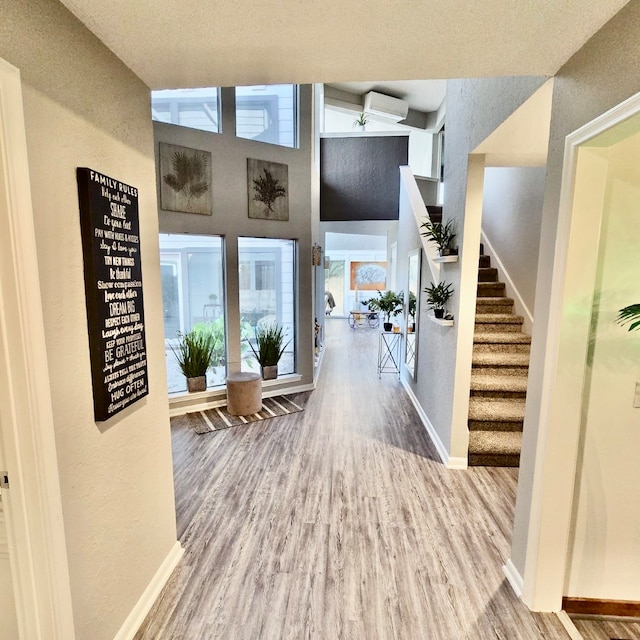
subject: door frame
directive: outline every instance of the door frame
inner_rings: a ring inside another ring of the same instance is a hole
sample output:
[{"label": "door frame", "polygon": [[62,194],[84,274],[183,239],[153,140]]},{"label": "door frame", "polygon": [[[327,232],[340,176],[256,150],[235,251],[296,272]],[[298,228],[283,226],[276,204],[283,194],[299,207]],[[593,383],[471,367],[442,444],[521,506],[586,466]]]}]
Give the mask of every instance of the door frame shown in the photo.
[{"label": "door frame", "polygon": [[[581,415],[584,397],[584,382],[591,320],[590,313],[580,319],[564,317],[565,300],[578,292],[586,299],[594,299],[599,242],[603,212],[606,161],[595,150],[585,154],[585,146],[591,139],[640,113],[640,92],[572,133],[566,137],[554,260],[554,272],[550,295],[548,333],[544,350],[544,367],[539,420],[522,589],[522,599],[533,611],[560,611],[568,567],[572,516],[574,507],[579,445],[582,427]],[[603,192],[586,203],[580,201],[575,188],[578,171],[585,166],[593,177],[594,189]],[[577,205],[581,211],[580,224],[572,224],[573,212]],[[581,375],[575,375],[576,363],[584,363]],[[582,146],[581,165],[577,161]]]},{"label": "door frame", "polygon": [[71,640],[75,638],[69,573],[46,350],[31,196],[21,81],[19,70],[0,58],[0,229],[0,422],[0,444],[9,476],[10,487],[3,495],[19,631],[21,639],[50,639]]}]

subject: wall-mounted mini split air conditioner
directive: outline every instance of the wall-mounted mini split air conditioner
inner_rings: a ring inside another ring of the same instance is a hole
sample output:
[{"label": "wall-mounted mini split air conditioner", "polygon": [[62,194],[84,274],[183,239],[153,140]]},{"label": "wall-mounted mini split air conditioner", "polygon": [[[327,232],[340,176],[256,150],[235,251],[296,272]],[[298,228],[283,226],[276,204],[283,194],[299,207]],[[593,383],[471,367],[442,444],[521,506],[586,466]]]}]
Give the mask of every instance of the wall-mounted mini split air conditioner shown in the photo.
[{"label": "wall-mounted mini split air conditioner", "polygon": [[404,120],[407,116],[409,107],[408,103],[400,99],[385,95],[377,92],[371,91],[364,96],[364,113],[396,122]]}]

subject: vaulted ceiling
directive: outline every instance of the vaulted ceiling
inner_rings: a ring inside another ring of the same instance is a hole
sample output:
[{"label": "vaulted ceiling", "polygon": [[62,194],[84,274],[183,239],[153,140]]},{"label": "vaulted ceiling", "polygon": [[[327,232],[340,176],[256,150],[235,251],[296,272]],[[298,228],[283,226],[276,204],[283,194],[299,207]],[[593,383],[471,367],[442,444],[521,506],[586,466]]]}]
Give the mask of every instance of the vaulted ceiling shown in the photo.
[{"label": "vaulted ceiling", "polygon": [[368,0],[362,3],[351,0],[242,0],[61,0],[64,4],[151,88],[240,85],[285,82],[332,82],[512,75],[551,75],[629,0],[440,0]]}]

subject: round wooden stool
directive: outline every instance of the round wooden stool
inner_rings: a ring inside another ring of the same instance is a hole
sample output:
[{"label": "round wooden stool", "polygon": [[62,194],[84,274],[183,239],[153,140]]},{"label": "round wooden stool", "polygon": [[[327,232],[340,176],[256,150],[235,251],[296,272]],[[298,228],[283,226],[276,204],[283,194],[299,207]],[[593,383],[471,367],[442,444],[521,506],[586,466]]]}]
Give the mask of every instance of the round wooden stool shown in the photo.
[{"label": "round wooden stool", "polygon": [[227,394],[227,410],[231,415],[238,416],[250,415],[259,412],[262,408],[262,382],[261,377],[258,373],[242,372],[232,373],[226,378]]}]

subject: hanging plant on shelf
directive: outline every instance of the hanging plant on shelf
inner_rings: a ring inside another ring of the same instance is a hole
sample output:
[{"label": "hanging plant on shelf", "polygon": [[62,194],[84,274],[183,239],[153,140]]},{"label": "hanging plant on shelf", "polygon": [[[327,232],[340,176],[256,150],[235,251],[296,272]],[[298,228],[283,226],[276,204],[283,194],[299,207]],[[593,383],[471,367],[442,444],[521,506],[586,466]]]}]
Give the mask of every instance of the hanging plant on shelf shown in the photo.
[{"label": "hanging plant on shelf", "polygon": [[437,285],[432,282],[430,282],[429,286],[425,287],[424,291],[427,295],[427,301],[429,308],[433,309],[435,317],[439,319],[445,318],[446,308],[446,304],[454,292],[452,283],[439,282]]},{"label": "hanging plant on shelf", "polygon": [[429,218],[420,225],[426,230],[420,234],[429,241],[434,242],[437,246],[441,256],[452,255],[457,255],[457,248],[452,247],[452,242],[456,235],[455,230],[455,223],[453,219],[449,219],[446,223],[438,222],[432,222]]}]

